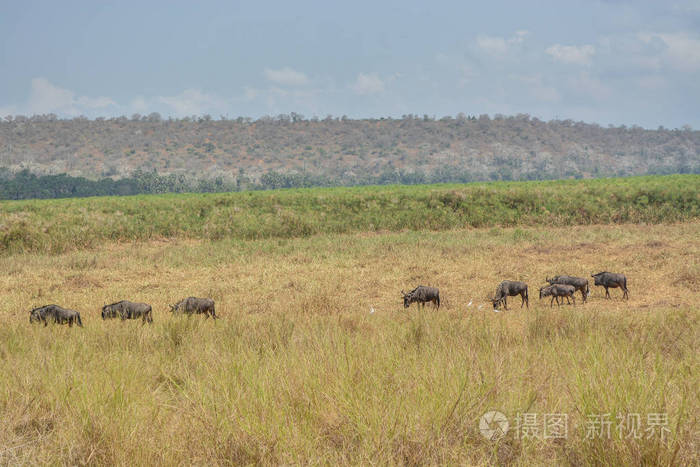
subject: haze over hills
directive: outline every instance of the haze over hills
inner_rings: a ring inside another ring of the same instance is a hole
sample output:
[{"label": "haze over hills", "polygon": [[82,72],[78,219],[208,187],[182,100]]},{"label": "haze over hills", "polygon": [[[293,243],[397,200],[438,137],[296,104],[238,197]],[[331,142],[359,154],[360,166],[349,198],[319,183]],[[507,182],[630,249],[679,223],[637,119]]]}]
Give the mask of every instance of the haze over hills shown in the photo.
[{"label": "haze over hills", "polygon": [[700,132],[690,128],[649,130],[638,127],[607,127],[568,120],[545,122],[527,115],[488,117],[463,115],[438,119],[408,115],[401,118],[351,120],[346,118],[308,119],[293,113],[258,119],[215,120],[208,116],[164,120],[159,114],[91,120],[85,118],[59,119],[52,115],[7,118],[0,123],[0,166],[15,172],[26,169],[36,174],[67,174],[95,179],[109,177],[117,179],[132,176],[135,171],[183,176],[195,179],[222,179],[241,188],[265,181],[268,186],[276,176],[299,175],[316,180],[315,184],[344,185],[368,183],[420,183],[425,182],[576,178],[700,172]]}]

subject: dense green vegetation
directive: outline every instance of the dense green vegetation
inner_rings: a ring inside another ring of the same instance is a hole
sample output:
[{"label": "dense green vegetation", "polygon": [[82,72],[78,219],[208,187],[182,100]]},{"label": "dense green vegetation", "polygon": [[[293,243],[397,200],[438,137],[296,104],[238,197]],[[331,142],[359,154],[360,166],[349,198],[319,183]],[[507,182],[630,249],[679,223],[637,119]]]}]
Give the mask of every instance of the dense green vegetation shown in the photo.
[{"label": "dense green vegetation", "polygon": [[91,180],[84,177],[73,177],[67,174],[51,175],[36,175],[26,169],[14,174],[7,169],[0,168],[0,199],[18,200],[25,199],[39,199],[72,198],[95,196],[118,196],[147,194],[196,192],[200,193],[237,191],[241,188],[234,183],[226,182],[220,178],[214,179],[189,179],[182,175],[159,175],[153,172],[135,171],[130,177],[114,179],[108,177],[97,180]]},{"label": "dense green vegetation", "polygon": [[137,241],[161,238],[235,239],[282,238],[300,237],[318,234],[365,231],[436,230],[489,226],[606,224],[613,223],[657,223],[681,221],[700,217],[700,175],[676,175],[632,178],[534,182],[508,182],[449,185],[309,189],[213,194],[146,195],[129,197],[103,197],[55,200],[0,201],[0,252],[57,252],[98,246],[107,241]]}]

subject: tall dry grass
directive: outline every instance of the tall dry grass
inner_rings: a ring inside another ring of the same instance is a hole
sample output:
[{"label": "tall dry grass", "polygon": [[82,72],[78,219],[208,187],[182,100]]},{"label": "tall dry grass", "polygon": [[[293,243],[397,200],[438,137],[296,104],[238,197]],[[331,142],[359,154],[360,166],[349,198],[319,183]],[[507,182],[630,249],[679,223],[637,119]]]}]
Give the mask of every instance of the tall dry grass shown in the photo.
[{"label": "tall dry grass", "polygon": [[[342,464],[601,465],[698,465],[698,423],[698,303],[700,223],[684,224],[454,230],[436,233],[366,233],[290,239],[155,242],[117,245],[60,255],[22,254],[0,257],[0,320],[0,463],[102,465],[308,463]],[[552,308],[537,299],[537,289],[547,275],[562,273],[586,276],[604,269],[627,274],[631,300],[621,301],[619,290],[612,290],[613,300],[604,300],[602,289],[594,288],[586,306]],[[563,413],[570,417],[567,439],[518,439],[512,430],[501,441],[487,441],[478,430],[479,417],[488,410],[500,410],[512,421],[517,413]],[[585,439],[589,414],[668,413],[669,437],[645,439]],[[153,304],[155,323],[101,321],[98,311],[103,304],[124,297]],[[85,328],[29,325],[28,309],[51,302],[80,310]],[[510,301],[511,310],[495,314],[485,302],[500,280],[508,278],[530,283],[530,309],[519,309],[519,300]],[[218,321],[169,316],[166,305],[187,295],[210,296],[217,301]],[[420,284],[439,286],[443,303],[439,311],[403,309],[399,291]]]}]

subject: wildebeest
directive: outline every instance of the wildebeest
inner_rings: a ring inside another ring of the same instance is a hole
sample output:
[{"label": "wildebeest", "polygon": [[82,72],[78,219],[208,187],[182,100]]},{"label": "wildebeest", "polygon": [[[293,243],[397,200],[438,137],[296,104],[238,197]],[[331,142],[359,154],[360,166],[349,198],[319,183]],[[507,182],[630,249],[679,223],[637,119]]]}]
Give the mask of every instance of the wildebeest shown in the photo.
[{"label": "wildebeest", "polygon": [[30,323],[37,321],[42,321],[46,327],[51,319],[54,323],[61,324],[68,324],[71,328],[75,322],[79,327],[83,327],[80,315],[77,311],[66,309],[54,304],[36,308],[30,311]]},{"label": "wildebeest", "polygon": [[582,297],[582,301],[585,303],[587,301],[587,297],[590,293],[589,284],[587,279],[573,276],[564,275],[560,275],[552,278],[546,278],[546,280],[550,285],[557,284],[561,284],[570,285],[581,292]]},{"label": "wildebeest", "polygon": [[192,314],[199,314],[204,313],[207,318],[210,316],[215,319],[216,319],[214,300],[207,298],[188,297],[180,301],[174,305],[170,305],[170,312],[180,312],[191,315]]},{"label": "wildebeest", "polygon": [[609,288],[621,288],[623,291],[623,298],[628,298],[628,291],[626,283],[626,278],[624,274],[614,273],[605,271],[590,276],[594,278],[594,285],[604,287],[606,292],[606,298],[610,298]]},{"label": "wildebeest", "polygon": [[122,321],[128,319],[135,319],[142,318],[142,324],[153,322],[152,313],[152,307],[145,303],[139,303],[122,300],[102,307],[102,319],[104,319],[120,317]]},{"label": "wildebeest", "polygon": [[495,310],[502,301],[505,309],[507,310],[507,297],[519,295],[521,296],[521,309],[524,303],[529,309],[528,287],[526,283],[518,281],[513,281],[505,280],[498,285],[495,297],[491,298]]},{"label": "wildebeest", "polygon": [[440,305],[439,289],[434,287],[424,286],[420,285],[409,292],[405,294],[403,290],[401,292],[404,302],[404,308],[409,308],[410,304],[416,302],[425,307],[425,303],[432,302],[436,309],[439,309]]},{"label": "wildebeest", "polygon": [[560,304],[559,299],[561,296],[563,304],[563,298],[566,297],[569,304],[570,304],[569,297],[573,298],[573,303],[575,307],[575,298],[574,294],[576,290],[574,286],[566,284],[554,284],[540,288],[540,292],[539,297],[541,299],[547,296],[551,296],[552,298],[550,301],[550,307],[552,306],[555,298],[559,307]]}]

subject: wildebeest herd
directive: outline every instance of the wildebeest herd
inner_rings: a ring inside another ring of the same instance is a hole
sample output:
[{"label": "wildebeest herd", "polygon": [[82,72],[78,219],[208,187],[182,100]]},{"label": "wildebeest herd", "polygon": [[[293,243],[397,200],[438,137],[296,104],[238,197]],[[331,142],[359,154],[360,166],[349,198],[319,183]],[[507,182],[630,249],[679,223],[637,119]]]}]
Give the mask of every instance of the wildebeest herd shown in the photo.
[{"label": "wildebeest herd", "polygon": [[[574,306],[576,304],[574,293],[580,290],[583,304],[587,301],[590,291],[588,279],[565,275],[561,275],[545,279],[550,285],[541,287],[539,291],[539,299],[551,296],[550,305],[556,300],[558,307],[566,299],[569,304],[573,301]],[[528,286],[525,282],[505,280],[498,285],[495,296],[489,297],[495,310],[502,304],[507,311],[507,297],[520,295],[521,299],[521,308],[525,306],[529,308]],[[431,301],[437,309],[440,305],[439,289],[421,285],[407,293],[401,292],[404,302],[404,307],[408,308],[410,304],[416,302],[424,306]],[[627,280],[623,274],[604,271],[593,275],[594,285],[604,287],[606,292],[606,298],[610,298],[609,288],[620,288],[623,292],[623,298],[628,298]]]},{"label": "wildebeest herd", "polygon": [[[545,279],[550,284],[539,289],[539,298],[550,297],[550,308],[555,300],[558,306],[562,304],[565,297],[569,305],[573,299],[574,307],[576,302],[574,294],[579,290],[584,304],[590,293],[588,279],[565,275]],[[123,321],[130,319],[141,319],[143,324],[153,322],[153,314],[151,305],[124,300],[102,306],[102,320],[119,318]],[[46,327],[50,321],[54,323],[83,326],[79,312],[51,304],[30,310],[30,322],[43,322]],[[505,280],[498,285],[495,296],[489,297],[495,310],[501,305],[507,310],[507,298],[520,295],[522,306],[529,308],[528,286],[525,282]],[[214,300],[207,298],[188,297],[170,306],[170,312],[189,315],[202,314],[207,318],[217,319]],[[408,308],[413,302],[425,307],[425,303],[432,303],[437,310],[440,306],[440,297],[438,288],[420,285],[407,293],[401,291],[403,298],[404,308]],[[628,299],[627,279],[622,273],[601,272],[592,276],[594,280],[594,285],[605,287],[606,298],[611,298],[609,288],[620,288],[623,292],[623,298]]]},{"label": "wildebeest herd", "polygon": [[[119,318],[123,321],[129,319],[141,319],[143,324],[153,322],[152,306],[148,304],[132,302],[127,300],[123,300],[102,307],[101,315],[103,320],[115,318]],[[30,323],[36,322],[43,322],[46,327],[49,321],[58,324],[67,324],[72,327],[74,323],[82,327],[82,321],[79,312],[63,308],[57,305],[51,304],[30,310]],[[211,298],[188,297],[169,307],[171,312],[189,315],[198,314],[203,314],[208,318],[217,319],[214,302]]]}]

